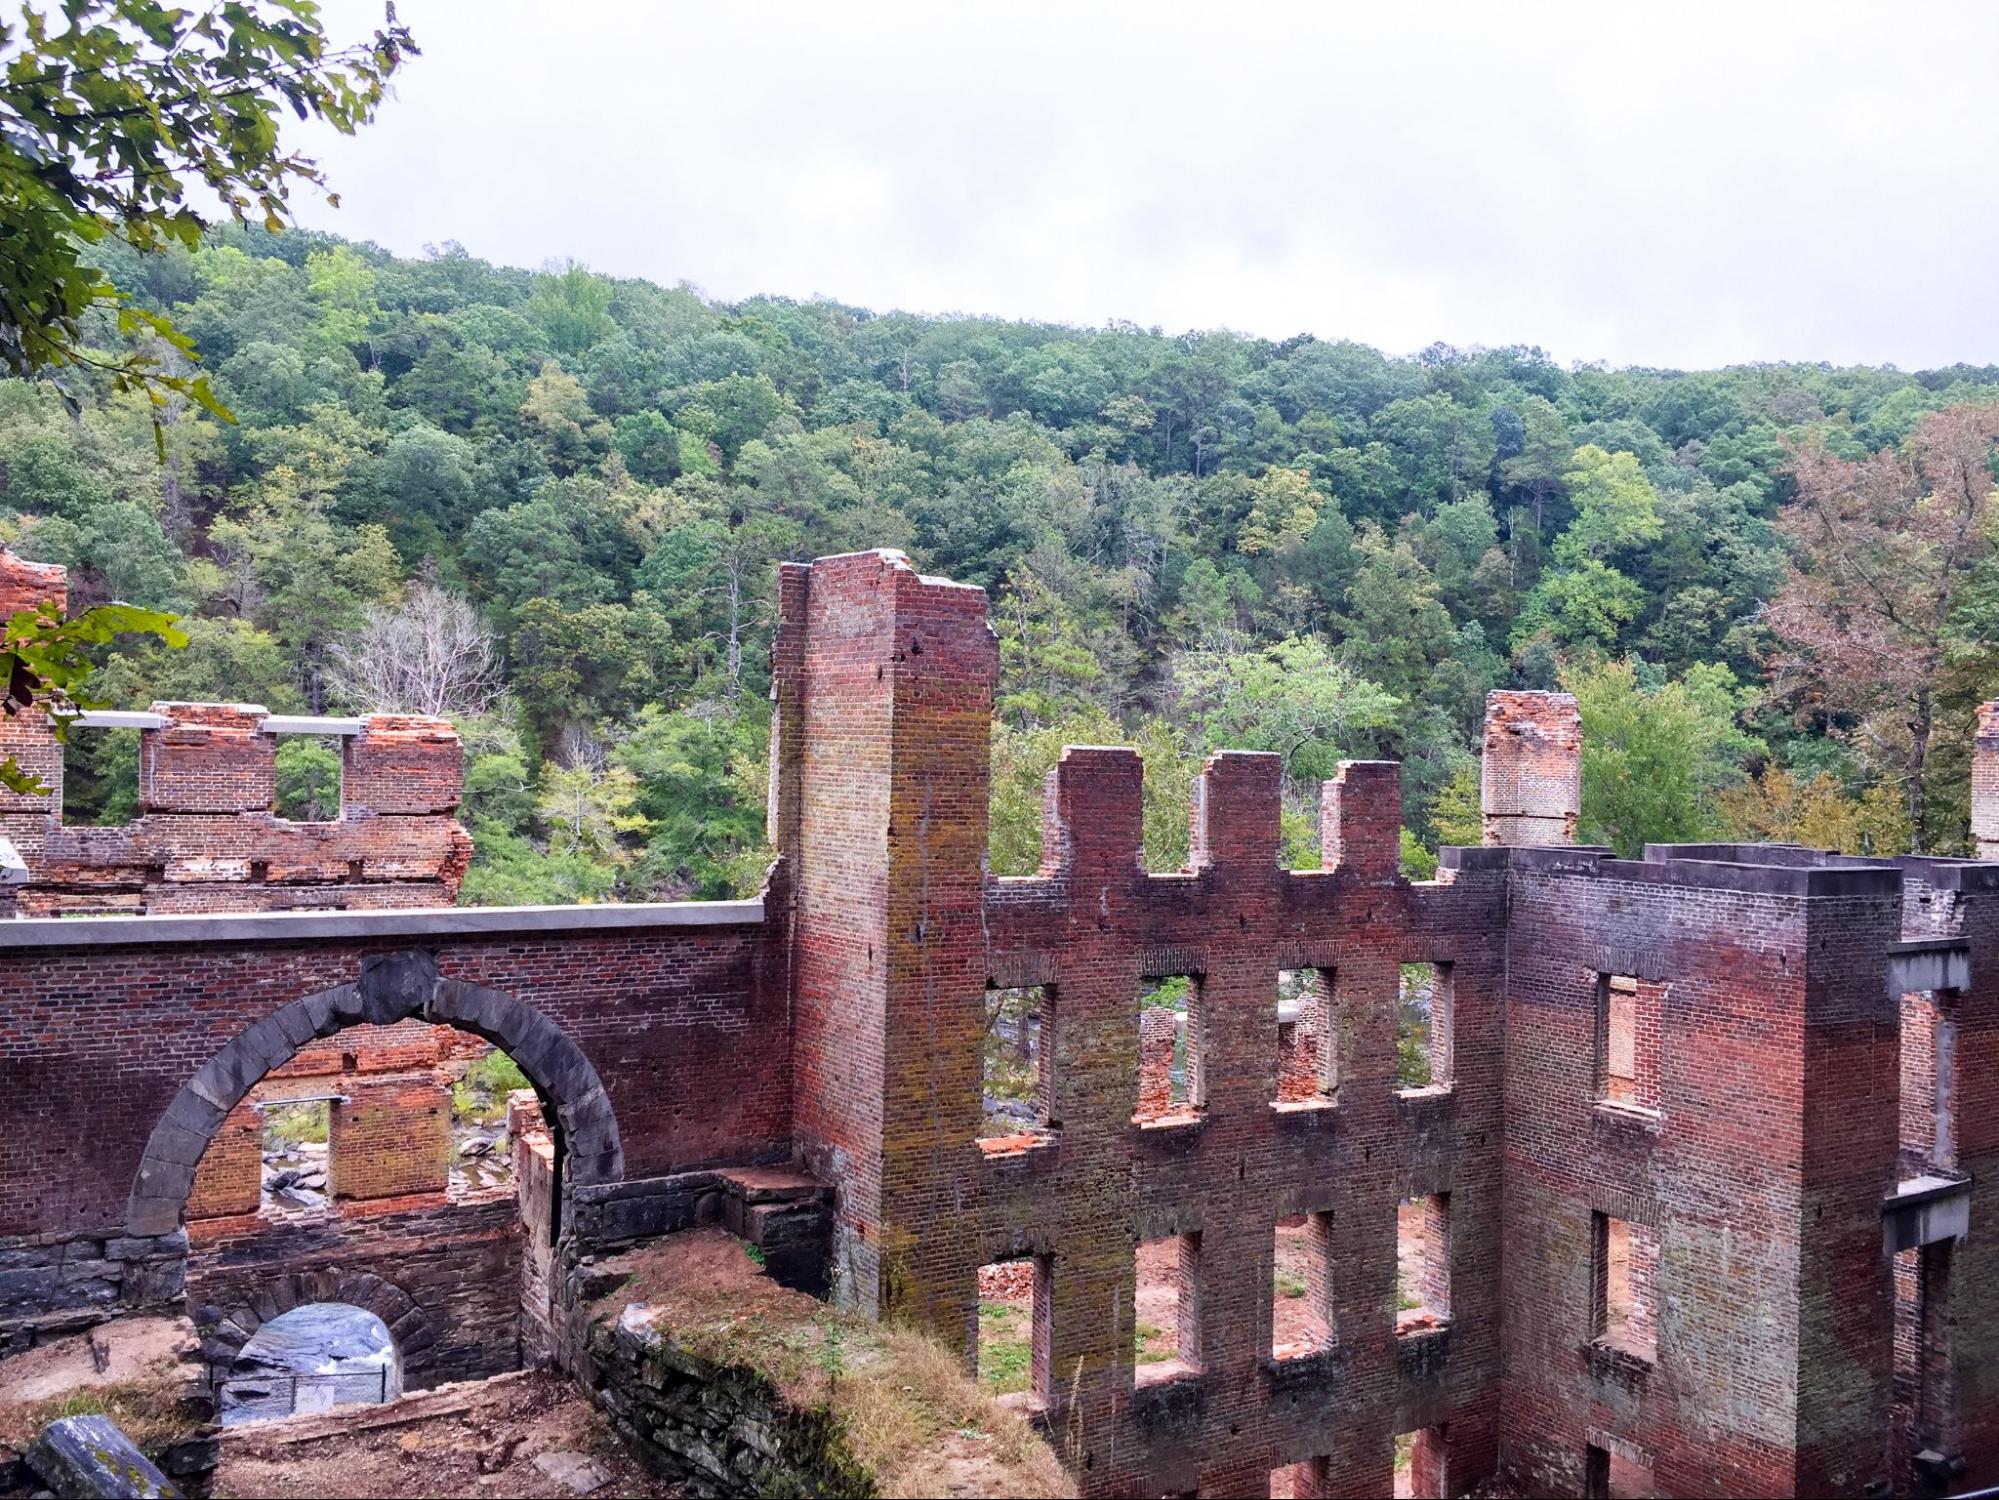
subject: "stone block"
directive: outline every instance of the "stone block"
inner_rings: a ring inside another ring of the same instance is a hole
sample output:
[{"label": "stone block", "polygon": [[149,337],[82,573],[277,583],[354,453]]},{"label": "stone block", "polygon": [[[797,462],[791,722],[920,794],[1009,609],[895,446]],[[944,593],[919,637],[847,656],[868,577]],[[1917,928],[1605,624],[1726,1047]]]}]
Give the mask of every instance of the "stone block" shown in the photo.
[{"label": "stone block", "polygon": [[91,1415],[62,1418],[48,1425],[26,1455],[27,1462],[55,1494],[80,1500],[152,1500],[156,1497],[178,1497],[182,1493],[107,1416]]}]

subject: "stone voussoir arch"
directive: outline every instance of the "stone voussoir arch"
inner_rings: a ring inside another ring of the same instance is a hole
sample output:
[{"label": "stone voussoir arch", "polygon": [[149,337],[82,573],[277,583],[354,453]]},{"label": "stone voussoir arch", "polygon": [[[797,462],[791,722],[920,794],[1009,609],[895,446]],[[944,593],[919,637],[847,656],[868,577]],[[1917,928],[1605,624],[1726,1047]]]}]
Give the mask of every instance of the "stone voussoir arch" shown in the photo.
[{"label": "stone voussoir arch", "polygon": [[126,1235],[168,1235],[180,1227],[199,1161],[226,1118],[257,1082],[292,1058],[306,1043],[360,1023],[386,1025],[408,1019],[451,1025],[483,1037],[508,1053],[553,1112],[563,1141],[565,1180],[578,1186],[616,1182],[624,1175],[622,1148],[610,1101],[590,1060],[557,1025],[513,996],[466,981],[440,977],[433,953],[413,950],[362,957],[358,980],[296,999],[244,1030],[204,1065],[180,1091],[152,1132],[137,1173],[126,1213]]},{"label": "stone voussoir arch", "polygon": [[194,1317],[201,1340],[201,1357],[213,1370],[226,1371],[264,1324],[302,1306],[333,1303],[355,1306],[377,1317],[389,1331],[404,1375],[421,1377],[438,1334],[428,1313],[399,1286],[369,1272],[337,1268],[322,1268],[274,1275],[261,1284],[252,1299],[226,1307],[201,1307]]}]

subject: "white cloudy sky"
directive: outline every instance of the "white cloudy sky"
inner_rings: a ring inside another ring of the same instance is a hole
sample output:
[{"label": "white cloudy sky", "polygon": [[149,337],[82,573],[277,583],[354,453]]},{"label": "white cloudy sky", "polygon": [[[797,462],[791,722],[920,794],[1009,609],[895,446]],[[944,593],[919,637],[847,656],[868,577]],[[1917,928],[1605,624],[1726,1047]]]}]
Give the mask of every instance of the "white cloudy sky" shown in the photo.
[{"label": "white cloudy sky", "polygon": [[[491,260],[531,266],[569,255],[607,273],[692,282],[716,296],[821,294],[872,307],[1358,338],[1399,353],[1431,343],[1539,343],[1559,359],[1693,366],[1766,358],[1898,363],[1998,362],[1999,4],[1500,5],[1009,4],[940,0],[908,5],[665,4],[615,0],[399,0],[426,55],[409,66],[378,123],[353,141],[313,137],[344,206],[305,205],[302,220],[407,253],[452,238]],[[329,0],[329,29],[350,36],[374,25],[380,4]]]}]

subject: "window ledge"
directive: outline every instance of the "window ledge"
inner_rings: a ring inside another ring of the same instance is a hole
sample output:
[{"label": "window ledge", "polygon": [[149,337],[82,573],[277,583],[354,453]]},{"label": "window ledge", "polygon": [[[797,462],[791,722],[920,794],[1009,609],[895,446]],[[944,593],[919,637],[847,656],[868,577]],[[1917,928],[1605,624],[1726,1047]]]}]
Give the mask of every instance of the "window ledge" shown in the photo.
[{"label": "window ledge", "polygon": [[1446,1314],[1441,1315],[1420,1307],[1399,1312],[1396,1319],[1396,1337],[1401,1338],[1412,1338],[1448,1332],[1451,1326],[1451,1318]]},{"label": "window ledge", "polygon": [[992,1161],[1025,1157],[1044,1150],[1051,1150],[1059,1144],[1059,1132],[1049,1129],[1036,1129],[1003,1136],[979,1137],[975,1143],[985,1159]]},{"label": "window ledge", "polygon": [[1339,1107],[1339,1100],[1334,1096],[1320,1094],[1298,1099],[1279,1099],[1271,1102],[1270,1109],[1273,1114],[1281,1117],[1292,1116],[1306,1116],[1335,1113]]},{"label": "window ledge", "polygon": [[1600,1377],[1634,1388],[1646,1384],[1655,1365],[1656,1354],[1648,1355],[1600,1337],[1585,1346],[1586,1359],[1593,1372]]},{"label": "window ledge", "polygon": [[1170,1132],[1182,1130],[1197,1130],[1206,1123],[1205,1109],[1198,1107],[1181,1107],[1169,1113],[1153,1116],[1132,1116],[1132,1124],[1142,1132]]},{"label": "window ledge", "polygon": [[1618,1100],[1599,1098],[1592,1102],[1593,1113],[1606,1121],[1643,1130],[1655,1135],[1662,1131],[1663,1115],[1661,1110]]},{"label": "window ledge", "polygon": [[1198,1384],[1202,1373],[1199,1367],[1176,1357],[1176,1358],[1134,1365],[1134,1389],[1140,1391],[1183,1384]]},{"label": "window ledge", "polygon": [[1455,1092],[1455,1081],[1397,1088],[1396,1098],[1415,1100],[1449,1097]]}]

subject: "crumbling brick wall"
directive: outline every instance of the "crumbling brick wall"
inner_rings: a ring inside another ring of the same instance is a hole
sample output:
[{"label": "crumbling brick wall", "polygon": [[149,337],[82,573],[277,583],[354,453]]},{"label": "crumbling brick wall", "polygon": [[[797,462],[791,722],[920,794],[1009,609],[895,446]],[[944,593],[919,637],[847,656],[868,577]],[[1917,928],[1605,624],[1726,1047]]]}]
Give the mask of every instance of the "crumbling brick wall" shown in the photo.
[{"label": "crumbling brick wall", "polygon": [[[862,554],[784,569],[774,661],[771,826],[781,854],[762,904],[725,923],[692,906],[581,912],[560,932],[522,914],[341,917],[292,940],[226,924],[202,942],[133,922],[92,940],[33,923],[0,924],[0,1061],[19,1082],[0,1108],[0,1252],[32,1256],[30,1297],[59,1316],[63,1255],[114,1265],[113,1244],[146,1270],[88,1282],[95,1298],[161,1295],[177,1249],[146,1206],[147,1235],[110,1238],[148,1139],[181,1086],[211,1059],[301,1021],[284,1007],[396,964],[522,997],[547,1024],[533,1046],[588,1058],[602,1091],[555,1102],[557,1123],[617,1121],[620,1169],[575,1188],[555,1136],[528,1216],[583,1245],[622,1244],[710,1220],[764,1233],[773,1264],[816,1271],[837,1188],[831,1273],[842,1300],[976,1346],[981,1279],[1032,1289],[1032,1399],[1090,1493],[1388,1494],[1399,1433],[1416,1483],[1461,1493],[1495,1475],[1532,1494],[1649,1484],[1671,1494],[1837,1492],[1928,1483],[1921,1452],[1965,1459],[1964,1486],[1999,1478],[1999,1403],[1992,1400],[1999,1257],[1970,1205],[1999,1171],[1999,864],[1859,860],[1789,847],[1665,846],[1634,862],[1575,847],[1581,739],[1573,702],[1559,694],[1494,694],[1487,736],[1485,847],[1445,851],[1435,882],[1399,872],[1399,767],[1349,762],[1323,792],[1319,869],[1281,868],[1281,772],[1275,756],[1213,755],[1195,785],[1187,870],[1144,869],[1142,766],[1132,750],[1071,746],[1047,780],[1039,872],[991,879],[983,866],[994,648],[980,593],[917,575],[898,554]],[[981,1073],[987,990],[1037,987],[1043,1128],[984,1140]],[[1140,1375],[1133,1356],[1140,1250],[1164,1239],[1180,1297],[1177,1356]],[[1397,1082],[1402,967],[1434,965],[1432,1085]],[[1324,1333],[1278,1345],[1273,1286],[1279,1225],[1306,1245],[1305,1296]],[[288,1069],[331,1067],[350,1079],[341,1033],[306,1046]],[[1185,1018],[1140,1005],[1149,983],[1185,977]],[[536,1271],[545,1300],[583,1264],[552,1252]],[[1280,974],[1309,974],[1296,1014],[1280,1009]],[[1173,1034],[1185,1025],[1184,1100],[1173,1101]],[[1887,1255],[1898,1235],[1924,1252],[1912,1267]],[[393,1029],[375,1051],[407,1062]]]},{"label": "crumbling brick wall", "polygon": [[[34,711],[0,719],[0,754],[10,754],[46,788],[35,794],[0,792],[0,835],[13,843],[29,868],[29,883],[17,892],[20,913],[357,910],[453,904],[471,856],[470,838],[455,817],[462,791],[461,746],[448,720],[379,713],[354,721],[285,720],[254,704],[154,703],[139,734],[139,818],[122,828],[64,825],[62,748],[47,721]],[[275,752],[279,738],[327,725],[343,740],[340,814],[328,823],[297,822],[276,816]],[[66,601],[64,569],[29,563],[0,547],[0,605]],[[77,737],[96,733],[88,717],[68,730]]]},{"label": "crumbling brick wall", "polygon": [[1482,842],[1489,846],[1566,845],[1575,843],[1580,803],[1581,719],[1574,698],[1567,694],[1524,691],[1496,691],[1488,694],[1481,761]]}]

